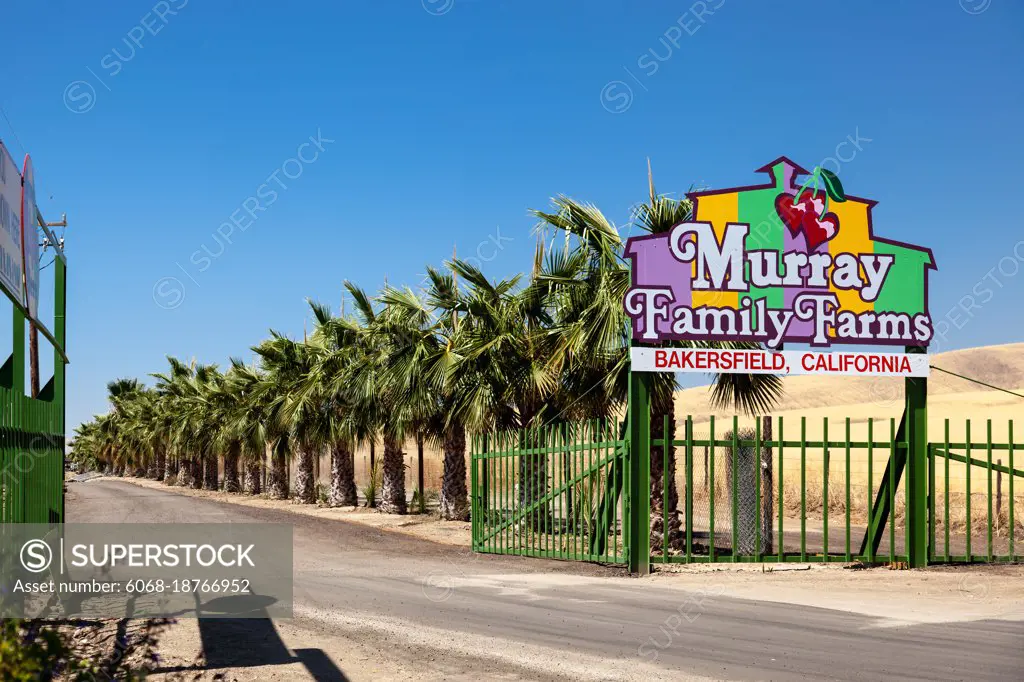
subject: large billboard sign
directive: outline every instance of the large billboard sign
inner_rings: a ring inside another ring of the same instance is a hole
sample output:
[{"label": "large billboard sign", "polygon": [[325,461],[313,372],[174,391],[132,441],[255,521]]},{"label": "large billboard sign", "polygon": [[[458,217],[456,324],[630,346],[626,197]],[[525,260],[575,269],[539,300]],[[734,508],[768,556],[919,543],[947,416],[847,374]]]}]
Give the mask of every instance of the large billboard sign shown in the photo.
[{"label": "large billboard sign", "polygon": [[24,288],[26,305],[30,316],[34,321],[38,316],[39,282],[39,242],[37,226],[37,213],[36,208],[34,170],[30,156],[26,154],[24,160],[22,176],[21,209],[21,236],[24,273]]},{"label": "large billboard sign", "polygon": [[18,166],[5,146],[0,141],[0,286],[10,298],[23,306],[25,305],[25,292],[23,278],[23,262],[25,255],[22,248],[22,227],[21,223],[22,205],[22,193],[21,170]]},{"label": "large billboard sign", "polygon": [[[768,184],[692,193],[694,220],[677,225],[667,232],[630,238],[625,249],[632,265],[632,285],[623,302],[631,320],[634,341],[651,345],[670,340],[752,342],[774,352],[789,342],[823,348],[843,344],[927,347],[934,333],[927,300],[929,270],[936,269],[931,250],[874,235],[871,212],[876,201],[846,195],[838,177],[825,170],[806,171],[783,156],[758,170],[770,176]],[[881,371],[883,354],[835,373],[919,375],[921,361],[899,363],[904,371]],[[830,367],[829,360],[806,362],[796,356],[786,367],[797,373],[799,368]],[[747,365],[709,371],[751,372]],[[661,371],[688,371],[676,368]]]}]

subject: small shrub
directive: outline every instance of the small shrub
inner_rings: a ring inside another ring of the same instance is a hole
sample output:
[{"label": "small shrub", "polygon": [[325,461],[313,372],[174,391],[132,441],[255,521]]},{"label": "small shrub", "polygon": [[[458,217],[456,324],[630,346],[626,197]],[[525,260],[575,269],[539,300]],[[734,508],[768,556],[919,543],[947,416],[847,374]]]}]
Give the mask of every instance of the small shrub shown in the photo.
[{"label": "small shrub", "polygon": [[317,505],[325,506],[329,504],[330,491],[330,487],[322,482],[317,482],[315,486],[315,496]]},{"label": "small shrub", "polygon": [[365,506],[369,508],[376,507],[377,501],[377,497],[381,484],[381,464],[378,460],[369,471],[370,476],[368,482],[363,486],[362,491],[364,497],[366,501]]},{"label": "small shrub", "polygon": [[52,679],[55,673],[68,670],[72,663],[69,650],[62,637],[54,629],[40,627],[34,623],[21,621],[14,619],[5,619],[0,627],[0,679],[16,682],[32,682]]}]

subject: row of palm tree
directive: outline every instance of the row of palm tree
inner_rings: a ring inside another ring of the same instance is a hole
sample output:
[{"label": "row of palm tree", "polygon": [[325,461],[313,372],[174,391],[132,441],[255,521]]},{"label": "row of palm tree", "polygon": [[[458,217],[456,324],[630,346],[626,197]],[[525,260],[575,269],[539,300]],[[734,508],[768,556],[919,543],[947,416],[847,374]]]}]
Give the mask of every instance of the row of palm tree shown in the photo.
[{"label": "row of palm tree", "polygon": [[[74,442],[75,457],[91,460],[116,474],[146,476],[181,485],[295,499],[303,504],[316,502],[315,461],[320,453],[330,452],[330,488],[326,503],[335,506],[356,505],[355,448],[382,443],[380,510],[392,513],[406,513],[404,443],[437,443],[444,455],[439,514],[446,519],[467,519],[466,435],[621,415],[628,387],[630,330],[621,303],[631,281],[619,230],[593,205],[558,196],[549,210],[532,212],[538,218],[537,245],[530,274],[492,281],[476,266],[454,257],[441,267],[429,267],[420,288],[385,286],[375,297],[346,281],[355,310],[335,315],[326,305],[310,302],[315,328],[299,342],[271,330],[269,338],[252,348],[256,359],[250,364],[234,358],[227,369],[169,358],[169,368],[149,387],[132,378],[109,383],[110,411],[80,426]],[[717,375],[712,388],[714,403],[753,413],[768,408],[782,391],[779,379],[770,376]],[[668,530],[662,528],[663,485],[672,510],[678,499],[674,475],[663,481],[663,457],[669,473],[675,470],[673,448],[652,448],[652,544],[659,547],[667,530],[672,545],[681,542],[679,519],[672,513]],[[649,196],[633,210],[633,225],[656,234],[692,217],[691,201],[657,194],[651,181]],[[661,373],[654,383],[651,437],[660,439],[664,415],[674,415],[675,377]],[[288,481],[289,463],[295,461],[294,492]]]}]

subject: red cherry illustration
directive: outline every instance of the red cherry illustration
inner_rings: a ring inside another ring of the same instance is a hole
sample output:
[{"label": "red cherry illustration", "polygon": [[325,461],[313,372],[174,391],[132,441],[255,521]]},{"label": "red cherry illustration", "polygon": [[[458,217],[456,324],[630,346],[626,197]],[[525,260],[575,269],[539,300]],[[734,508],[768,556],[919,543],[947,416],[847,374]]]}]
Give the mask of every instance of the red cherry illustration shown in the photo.
[{"label": "red cherry illustration", "polygon": [[794,205],[794,195],[786,193],[779,194],[776,198],[775,205],[778,214],[794,236],[800,232],[804,233],[808,248],[811,252],[837,235],[839,228],[839,217],[830,211],[820,218],[818,217],[824,205],[825,192],[805,189]]}]

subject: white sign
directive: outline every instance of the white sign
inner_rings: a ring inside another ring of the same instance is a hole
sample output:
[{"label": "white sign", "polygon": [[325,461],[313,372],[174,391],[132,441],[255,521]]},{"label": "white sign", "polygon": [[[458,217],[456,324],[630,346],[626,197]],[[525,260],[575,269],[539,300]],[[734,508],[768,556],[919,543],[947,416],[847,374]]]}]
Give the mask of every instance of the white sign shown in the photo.
[{"label": "white sign", "polygon": [[746,350],[631,347],[632,371],[799,375],[820,374],[857,376],[927,377],[929,373],[929,356],[925,354],[862,352],[838,352]]},{"label": "white sign", "polygon": [[21,227],[22,186],[20,170],[4,145],[0,142],[0,284],[10,298],[25,306],[25,300],[22,267],[24,255],[22,250]]}]

